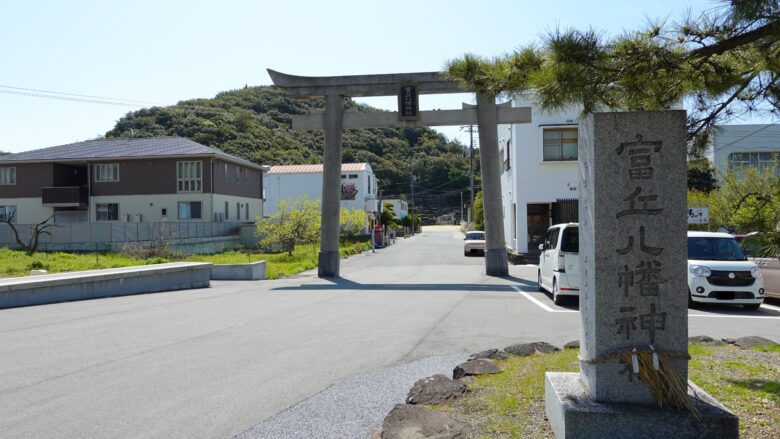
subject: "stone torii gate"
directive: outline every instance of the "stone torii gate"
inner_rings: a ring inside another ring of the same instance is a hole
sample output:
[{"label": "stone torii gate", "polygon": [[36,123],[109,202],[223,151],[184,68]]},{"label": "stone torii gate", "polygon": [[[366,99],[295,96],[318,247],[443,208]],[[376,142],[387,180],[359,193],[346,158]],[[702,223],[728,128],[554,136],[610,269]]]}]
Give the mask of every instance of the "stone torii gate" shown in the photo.
[{"label": "stone torii gate", "polygon": [[[342,146],[342,130],[347,129],[370,128],[415,128],[437,126],[477,124],[479,128],[480,156],[486,237],[485,265],[487,276],[508,276],[508,266],[504,236],[501,200],[500,161],[498,151],[497,124],[531,123],[531,107],[514,108],[496,105],[496,95],[477,91],[477,107],[454,110],[419,111],[418,98],[419,94],[445,94],[471,92],[438,72],[320,77],[294,76],[267,69],[273,83],[294,97],[324,96],[326,100],[326,112],[294,116],[292,122],[293,129],[325,129],[323,184],[321,219],[321,242],[318,260],[318,277],[339,277],[339,223]],[[399,111],[370,113],[344,112],[344,97],[391,96],[398,95]]]}]

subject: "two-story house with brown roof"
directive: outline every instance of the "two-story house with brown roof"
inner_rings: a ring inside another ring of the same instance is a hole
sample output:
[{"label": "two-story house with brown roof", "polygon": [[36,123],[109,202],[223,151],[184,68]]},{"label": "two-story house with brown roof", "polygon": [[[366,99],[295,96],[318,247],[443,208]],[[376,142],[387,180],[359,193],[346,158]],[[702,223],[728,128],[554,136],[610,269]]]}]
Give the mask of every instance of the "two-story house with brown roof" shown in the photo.
[{"label": "two-story house with brown roof", "polygon": [[172,221],[195,222],[250,222],[263,215],[263,174],[268,168],[249,161],[180,137],[157,137],[149,138],[99,139],[0,156],[0,221],[15,213],[13,221],[19,224],[38,223],[53,215],[55,223],[92,222],[159,222]]}]

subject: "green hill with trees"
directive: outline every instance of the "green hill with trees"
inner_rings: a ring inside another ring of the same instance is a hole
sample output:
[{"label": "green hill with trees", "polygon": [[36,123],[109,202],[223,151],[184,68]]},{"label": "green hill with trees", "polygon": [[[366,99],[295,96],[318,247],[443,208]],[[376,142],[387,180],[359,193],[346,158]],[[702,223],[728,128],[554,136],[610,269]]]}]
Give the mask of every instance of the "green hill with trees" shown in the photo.
[{"label": "green hill with trees", "polygon": [[[146,108],[129,113],[119,120],[113,129],[106,133],[106,138],[160,136],[181,136],[264,165],[321,163],[324,139],[322,131],[295,131],[291,129],[292,115],[304,114],[313,109],[324,109],[324,100],[292,98],[274,87],[246,87],[238,90],[223,92],[211,99],[194,99],[180,102],[174,106]],[[416,187],[418,211],[434,214],[459,210],[460,192],[469,188],[467,147],[457,142],[448,141],[445,136],[431,129],[364,129],[360,130],[345,130],[343,138],[343,162],[369,162],[376,174],[384,197],[388,198],[410,193],[411,165],[417,177]],[[346,108],[364,112],[381,111],[349,100],[345,104]],[[479,181],[478,159],[475,158],[475,175]]]}]

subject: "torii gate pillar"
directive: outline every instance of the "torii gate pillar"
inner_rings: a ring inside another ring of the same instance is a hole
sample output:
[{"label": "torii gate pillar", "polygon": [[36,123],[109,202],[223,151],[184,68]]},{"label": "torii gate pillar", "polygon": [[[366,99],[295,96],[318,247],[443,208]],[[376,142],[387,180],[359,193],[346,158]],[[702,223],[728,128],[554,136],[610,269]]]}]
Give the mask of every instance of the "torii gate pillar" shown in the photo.
[{"label": "torii gate pillar", "polygon": [[[293,129],[325,129],[321,236],[318,272],[319,277],[339,277],[339,231],[340,185],[343,129],[360,128],[411,128],[437,126],[479,124],[480,150],[486,236],[486,274],[492,276],[507,276],[508,270],[503,228],[497,135],[497,124],[527,123],[531,121],[531,108],[496,107],[495,94],[477,93],[477,107],[458,110],[417,111],[417,94],[470,92],[440,72],[326,77],[305,77],[288,75],[268,69],[274,84],[284,89],[292,96],[326,96],[326,114],[293,115]],[[399,94],[399,108],[403,102],[403,111],[366,113],[344,112],[343,97],[385,96]],[[402,102],[400,90],[405,89]]]},{"label": "torii gate pillar", "polygon": [[326,99],[324,133],[325,141],[323,157],[323,176],[321,218],[321,234],[320,251],[318,257],[318,277],[338,277],[340,264],[339,239],[340,195],[342,151],[343,113],[344,112],[343,97],[339,94],[327,94]]},{"label": "torii gate pillar", "polygon": [[500,164],[498,145],[496,95],[478,91],[477,96],[477,104],[480,152],[480,162],[482,182],[484,220],[486,232],[485,268],[487,276],[508,276],[508,264],[504,232],[501,199],[501,189],[499,168]]}]

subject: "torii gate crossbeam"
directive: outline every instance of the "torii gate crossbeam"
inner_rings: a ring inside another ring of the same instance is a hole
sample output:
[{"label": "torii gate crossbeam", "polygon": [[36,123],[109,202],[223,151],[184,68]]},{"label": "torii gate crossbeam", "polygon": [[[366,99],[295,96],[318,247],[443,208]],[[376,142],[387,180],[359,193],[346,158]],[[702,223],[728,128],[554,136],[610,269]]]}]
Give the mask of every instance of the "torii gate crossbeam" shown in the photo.
[{"label": "torii gate crossbeam", "polygon": [[[293,117],[293,129],[323,129],[325,133],[323,164],[322,226],[318,270],[319,277],[339,277],[339,221],[342,148],[342,130],[353,128],[395,128],[475,124],[479,126],[480,156],[486,237],[485,267],[487,276],[508,276],[508,266],[504,236],[501,200],[500,161],[498,154],[497,124],[527,123],[531,121],[531,108],[497,107],[495,94],[477,92],[477,107],[458,110],[418,111],[417,95],[422,94],[443,94],[471,92],[439,72],[320,77],[294,76],[267,69],[275,86],[285,89],[290,96],[323,96],[327,99],[325,112]],[[367,113],[344,112],[343,97],[389,96],[399,95],[399,111]]]}]

